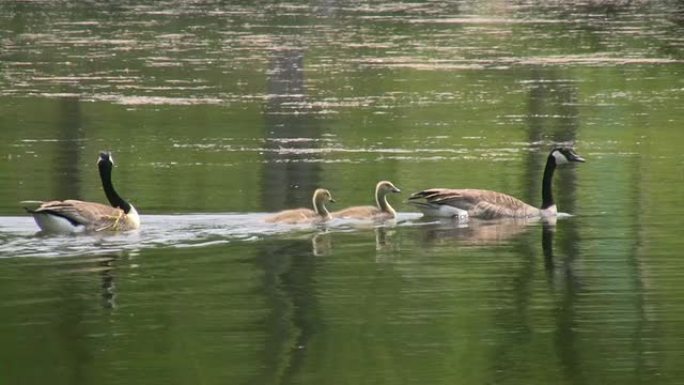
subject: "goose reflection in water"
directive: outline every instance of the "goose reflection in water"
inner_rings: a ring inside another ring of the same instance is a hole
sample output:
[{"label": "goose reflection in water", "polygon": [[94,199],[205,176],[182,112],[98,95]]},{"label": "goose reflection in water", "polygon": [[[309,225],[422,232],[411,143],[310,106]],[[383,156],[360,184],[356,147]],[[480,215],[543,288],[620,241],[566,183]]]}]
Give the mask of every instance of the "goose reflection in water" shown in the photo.
[{"label": "goose reflection in water", "polygon": [[565,247],[561,247],[561,251],[564,255],[558,259],[554,252],[554,241],[557,229],[555,225],[542,223],[542,248],[544,259],[544,266],[549,284],[555,286],[564,284],[568,287],[572,288],[572,291],[576,291],[582,286],[581,279],[574,271],[573,262],[577,256],[572,250]]},{"label": "goose reflection in water", "polygon": [[[352,233],[357,234],[369,234],[372,230],[375,240],[375,250],[384,254],[390,254],[399,250],[399,245],[392,239],[395,235],[396,231],[393,227],[396,221],[386,221],[390,223],[383,222],[383,225],[367,226],[360,226],[354,227]],[[319,231],[311,236],[311,248],[313,256],[330,256],[334,253],[333,242],[333,238],[337,235],[341,235],[350,231],[346,230],[342,231],[336,230],[332,230],[328,228],[323,228]],[[345,247],[342,243],[339,247]]]},{"label": "goose reflection in water", "polygon": [[481,246],[488,245],[495,245],[509,242],[519,236],[525,233],[531,228],[540,223],[545,226],[555,227],[557,219],[556,216],[546,218],[505,218],[494,220],[480,220],[471,218],[466,222],[458,221],[447,219],[441,219],[437,222],[431,222],[423,233],[423,241],[428,244],[434,245],[454,243],[461,245]]},{"label": "goose reflection in water", "polygon": [[331,255],[332,251],[332,242],[331,235],[328,231],[325,231],[314,234],[311,240],[312,246],[312,254],[315,256],[327,256]]},{"label": "goose reflection in water", "polygon": [[375,237],[376,251],[395,251],[399,250],[398,244],[392,239],[396,232],[396,230],[384,226],[382,227],[377,227],[374,229]]},{"label": "goose reflection in water", "polygon": [[98,276],[100,281],[99,285],[100,289],[100,297],[101,305],[103,309],[111,310],[117,308],[116,299],[116,294],[117,290],[116,285],[116,261],[126,254],[122,253],[114,253],[74,261],[76,264],[68,264],[69,268],[60,272],[66,275],[71,279],[77,276],[86,275]]},{"label": "goose reflection in water", "polygon": [[581,286],[579,280],[574,271],[572,262],[576,256],[568,255],[561,260],[557,260],[554,251],[554,241],[557,229],[558,218],[554,217],[522,220],[507,219],[493,220],[475,220],[471,219],[466,223],[458,221],[446,220],[429,223],[427,228],[422,233],[424,243],[430,245],[443,245],[454,244],[462,246],[488,246],[508,244],[530,231],[541,226],[541,247],[544,260],[544,267],[550,284],[555,285],[563,282],[576,288]]},{"label": "goose reflection in water", "polygon": [[100,274],[101,278],[101,293],[102,307],[106,309],[112,309],[116,308],[116,289],[115,278],[112,273],[114,269],[113,263],[117,258],[115,255],[102,260],[97,264],[101,266]]},{"label": "goose reflection in water", "polygon": [[[375,250],[384,254],[390,254],[398,250],[398,245],[392,240],[396,230],[383,226],[372,228],[375,239]],[[334,253],[332,238],[333,240],[333,233],[329,231],[323,231],[313,235],[311,239],[312,247],[312,254],[315,256],[330,256]]]}]

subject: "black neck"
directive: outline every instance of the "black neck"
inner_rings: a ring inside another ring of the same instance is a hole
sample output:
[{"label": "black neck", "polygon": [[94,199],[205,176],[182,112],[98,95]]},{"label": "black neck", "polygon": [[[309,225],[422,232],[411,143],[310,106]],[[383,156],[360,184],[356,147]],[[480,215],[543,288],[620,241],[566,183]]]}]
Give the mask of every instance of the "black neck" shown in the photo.
[{"label": "black neck", "polygon": [[555,158],[551,155],[549,155],[545,168],[543,177],[542,186],[542,204],[541,209],[546,209],[555,204],[553,197],[552,190],[552,180],[553,176],[556,166]]},{"label": "black neck", "polygon": [[131,205],[126,201],[117,193],[112,184],[111,179],[112,165],[104,162],[101,162],[98,166],[103,188],[105,192],[107,198],[111,205],[111,206],[116,207],[122,209],[127,215],[131,209]]}]

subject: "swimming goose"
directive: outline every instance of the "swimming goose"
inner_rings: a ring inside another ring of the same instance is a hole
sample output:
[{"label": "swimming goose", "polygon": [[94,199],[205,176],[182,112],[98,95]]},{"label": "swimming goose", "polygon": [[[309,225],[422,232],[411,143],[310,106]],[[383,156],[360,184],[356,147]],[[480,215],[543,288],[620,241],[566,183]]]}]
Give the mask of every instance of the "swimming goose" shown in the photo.
[{"label": "swimming goose", "polygon": [[75,200],[51,201],[25,201],[21,202],[25,209],[32,214],[38,226],[45,232],[71,233],[85,231],[122,231],[138,229],[140,225],[140,218],[135,208],[118,194],[114,188],[111,179],[111,175],[113,164],[113,158],[109,152],[101,152],[97,162],[99,173],[104,191],[111,206],[98,203]]},{"label": "swimming goose", "polygon": [[285,210],[265,218],[265,221],[271,223],[297,224],[308,223],[312,223],[329,220],[331,217],[329,212],[325,206],[326,203],[331,202],[335,202],[330,193],[327,189],[319,188],[315,190],[312,198],[314,210],[306,208],[302,208]]},{"label": "swimming goose", "polygon": [[351,207],[331,213],[331,217],[336,218],[365,219],[375,219],[379,220],[388,219],[396,218],[396,212],[390,205],[387,200],[387,195],[390,193],[398,193],[401,191],[389,181],[381,181],[377,183],[375,190],[375,196],[376,206],[357,206]]},{"label": "swimming goose", "polygon": [[554,148],[550,153],[547,159],[542,184],[542,203],[541,208],[537,208],[506,194],[489,190],[471,189],[455,189],[433,188],[414,193],[409,198],[409,203],[415,205],[425,216],[442,217],[454,217],[463,218],[472,217],[484,219],[490,219],[508,217],[526,218],[535,217],[548,217],[557,215],[557,208],[554,201],[551,188],[553,174],[557,166],[573,162],[584,162],[585,160],[571,149],[567,148]]}]

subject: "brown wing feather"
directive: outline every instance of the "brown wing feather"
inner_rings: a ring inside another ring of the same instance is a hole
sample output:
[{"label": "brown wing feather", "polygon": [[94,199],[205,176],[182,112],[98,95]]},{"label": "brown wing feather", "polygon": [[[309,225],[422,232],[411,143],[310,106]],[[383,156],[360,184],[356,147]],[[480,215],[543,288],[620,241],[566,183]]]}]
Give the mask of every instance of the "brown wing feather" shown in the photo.
[{"label": "brown wing feather", "polygon": [[312,221],[320,217],[315,211],[305,208],[298,209],[293,209],[285,210],[273,215],[266,218],[265,221],[271,223],[287,223],[291,224],[307,222]]},{"label": "brown wing feather", "polygon": [[378,207],[372,206],[354,206],[348,208],[331,213],[331,216],[335,218],[365,219],[377,217],[384,213]]},{"label": "brown wing feather", "polygon": [[89,229],[105,229],[113,225],[117,219],[123,217],[123,212],[121,209],[94,202],[90,202],[75,200],[66,200],[62,201],[53,201],[45,202],[38,208],[31,212],[38,213],[55,214],[66,218],[82,225]]},{"label": "brown wing feather", "polygon": [[427,189],[414,194],[408,199],[412,200],[423,199],[428,203],[449,205],[467,211],[471,217],[488,219],[506,217],[525,217],[537,215],[540,210],[512,196],[494,191],[477,189]]}]

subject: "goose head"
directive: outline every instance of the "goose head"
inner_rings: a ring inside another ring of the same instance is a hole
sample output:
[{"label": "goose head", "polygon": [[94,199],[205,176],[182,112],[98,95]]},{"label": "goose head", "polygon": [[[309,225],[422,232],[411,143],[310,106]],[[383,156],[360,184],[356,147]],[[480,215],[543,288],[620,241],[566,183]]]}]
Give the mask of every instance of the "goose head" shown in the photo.
[{"label": "goose head", "polygon": [[402,191],[390,182],[388,181],[379,181],[376,187],[376,193],[379,195],[385,195],[389,193],[399,193]]},{"label": "goose head", "polygon": [[316,189],[313,196],[313,200],[315,204],[318,203],[322,203],[324,204],[330,202],[334,203],[335,201],[332,197],[331,193],[326,189],[321,188],[317,188],[319,189]]},{"label": "goose head", "polygon": [[377,207],[384,213],[389,214],[392,218],[396,217],[396,212],[390,205],[387,200],[387,195],[390,193],[399,193],[401,190],[388,181],[379,181],[376,187],[375,198]]},{"label": "goose head", "polygon": [[101,151],[98,158],[97,163],[98,167],[100,165],[110,165],[110,166],[114,164],[113,157],[111,153],[112,152],[105,151]]},{"label": "goose head", "polygon": [[576,153],[573,149],[569,148],[564,148],[558,147],[560,148],[555,148],[551,151],[550,156],[555,160],[555,164],[558,165],[566,164],[572,162],[585,162],[585,159]]},{"label": "goose head", "polygon": [[330,218],[330,214],[325,205],[326,203],[331,202],[335,202],[331,194],[327,189],[319,188],[314,191],[313,198],[313,203],[314,211],[319,215],[327,219]]}]

